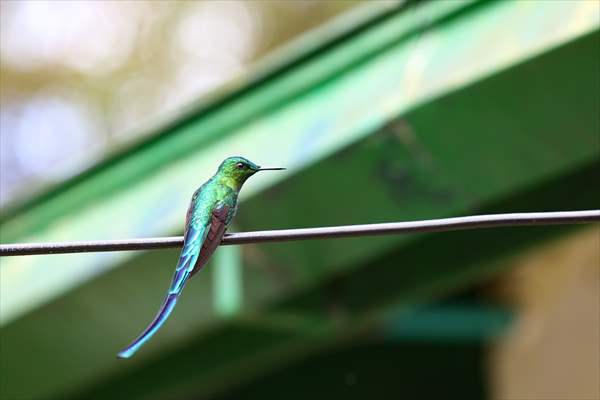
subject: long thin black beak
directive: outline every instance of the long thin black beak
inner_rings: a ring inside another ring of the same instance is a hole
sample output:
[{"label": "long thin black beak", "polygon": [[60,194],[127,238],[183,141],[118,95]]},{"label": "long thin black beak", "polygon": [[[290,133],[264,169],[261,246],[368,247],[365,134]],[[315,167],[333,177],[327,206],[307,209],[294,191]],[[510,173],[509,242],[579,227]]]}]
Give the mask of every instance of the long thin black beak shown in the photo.
[{"label": "long thin black beak", "polygon": [[273,170],[284,170],[287,168],[279,167],[274,167],[272,168],[259,168],[258,171]]}]

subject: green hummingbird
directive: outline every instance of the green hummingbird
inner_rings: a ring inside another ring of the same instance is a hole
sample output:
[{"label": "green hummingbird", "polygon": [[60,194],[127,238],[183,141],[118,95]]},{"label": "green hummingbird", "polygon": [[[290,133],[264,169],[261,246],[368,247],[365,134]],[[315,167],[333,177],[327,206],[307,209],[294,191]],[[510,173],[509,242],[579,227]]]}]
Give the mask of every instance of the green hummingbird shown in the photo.
[{"label": "green hummingbird", "polygon": [[187,213],[183,246],[169,290],[155,318],[141,334],[130,344],[117,354],[119,358],[129,358],[146,342],[151,338],[164,323],[171,313],[187,281],[203,267],[220,243],[227,227],[236,213],[238,194],[244,182],[258,171],[271,170],[282,170],[286,168],[263,168],[242,157],[229,157],[221,163],[216,173],[194,193]]}]

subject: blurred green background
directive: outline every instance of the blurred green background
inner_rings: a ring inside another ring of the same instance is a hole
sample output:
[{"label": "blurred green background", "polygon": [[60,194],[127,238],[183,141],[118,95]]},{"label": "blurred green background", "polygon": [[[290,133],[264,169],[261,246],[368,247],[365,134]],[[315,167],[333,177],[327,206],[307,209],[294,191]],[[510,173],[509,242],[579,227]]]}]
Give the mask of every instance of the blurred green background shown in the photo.
[{"label": "blurred green background", "polygon": [[[600,3],[594,0],[484,1],[3,1],[0,5],[0,241],[4,243],[130,238],[181,234],[188,198],[225,157],[240,154],[262,165],[288,166],[287,172],[254,177],[244,188],[234,230],[242,231],[411,220],[481,213],[593,209],[600,203],[600,25]],[[63,399],[304,398],[314,396],[336,398],[598,399],[600,392],[600,228],[596,226],[523,228],[221,247],[208,267],[191,282],[169,322],[132,360],[117,360],[115,354],[148,324],[159,305],[177,259],[177,250],[0,258],[0,399]]]}]

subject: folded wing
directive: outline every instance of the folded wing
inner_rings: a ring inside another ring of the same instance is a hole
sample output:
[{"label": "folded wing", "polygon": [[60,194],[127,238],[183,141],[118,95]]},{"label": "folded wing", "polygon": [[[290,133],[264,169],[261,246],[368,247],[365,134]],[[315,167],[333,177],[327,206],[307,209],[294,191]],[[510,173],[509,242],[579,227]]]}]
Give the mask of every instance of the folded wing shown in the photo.
[{"label": "folded wing", "polygon": [[207,262],[221,242],[227,227],[228,221],[230,218],[230,212],[231,208],[226,205],[222,205],[214,210],[211,216],[211,220],[198,258],[190,274],[190,277],[196,274]]}]

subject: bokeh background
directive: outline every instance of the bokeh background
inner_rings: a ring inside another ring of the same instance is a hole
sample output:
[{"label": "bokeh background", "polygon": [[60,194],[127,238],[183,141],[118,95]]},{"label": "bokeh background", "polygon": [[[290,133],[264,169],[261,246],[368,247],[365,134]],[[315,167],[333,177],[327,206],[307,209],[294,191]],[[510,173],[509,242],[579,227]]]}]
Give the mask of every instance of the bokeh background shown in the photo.
[{"label": "bokeh background", "polygon": [[[600,34],[600,3],[594,0],[480,1],[262,1],[0,1],[0,242],[4,243],[131,238],[181,234],[188,198],[226,156],[240,154],[264,166],[288,166],[288,171],[255,177],[245,186],[233,231],[240,231],[412,220],[481,213],[593,209],[600,200]],[[115,360],[116,352],[140,332],[158,308],[178,254],[177,249],[0,258],[0,399],[126,398],[131,399],[343,397],[596,400],[600,398],[600,227],[580,226],[493,229],[481,231],[223,247],[189,285],[169,322],[131,361]]]},{"label": "bokeh background", "polygon": [[1,75],[0,88],[2,139],[2,168],[11,172],[2,174],[0,205],[5,206],[74,175],[150,132],[146,127],[197,100],[230,81],[243,76],[251,64],[293,38],[317,26],[354,5],[356,1],[256,1],[240,2],[218,1],[2,1],[1,6]]}]

